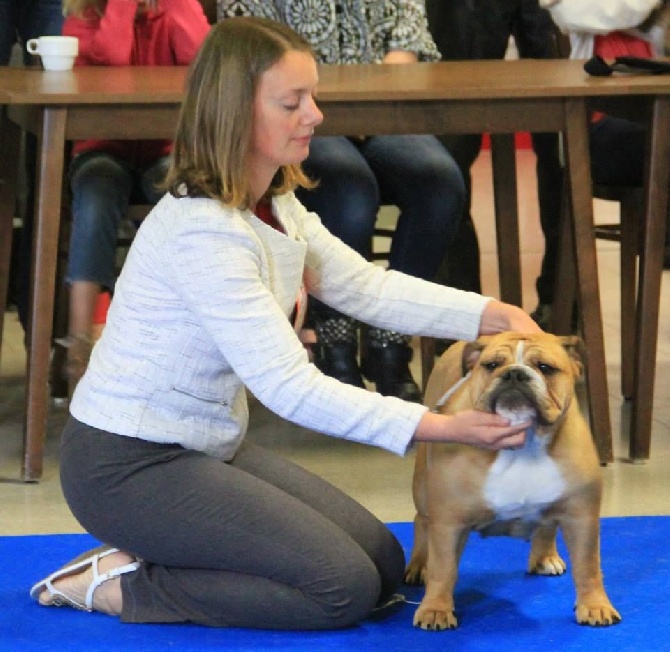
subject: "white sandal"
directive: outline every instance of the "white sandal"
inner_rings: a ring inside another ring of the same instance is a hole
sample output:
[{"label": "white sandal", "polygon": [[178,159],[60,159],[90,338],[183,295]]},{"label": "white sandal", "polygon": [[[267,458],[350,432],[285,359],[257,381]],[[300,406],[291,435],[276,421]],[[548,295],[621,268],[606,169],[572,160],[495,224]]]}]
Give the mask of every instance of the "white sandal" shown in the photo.
[{"label": "white sandal", "polygon": [[[120,550],[104,545],[84,553],[70,562],[65,566],[33,586],[30,591],[31,598],[39,601],[39,596],[44,590],[48,590],[53,600],[48,606],[69,606],[82,611],[93,612],[93,594],[98,587],[105,582],[130,572],[136,571],[140,565],[140,561],[135,561],[110,570],[104,573],[99,573],[99,560]],[[80,573],[90,565],[93,572],[93,580],[89,587],[83,604],[76,599],[56,588],[53,584],[57,580]]]}]

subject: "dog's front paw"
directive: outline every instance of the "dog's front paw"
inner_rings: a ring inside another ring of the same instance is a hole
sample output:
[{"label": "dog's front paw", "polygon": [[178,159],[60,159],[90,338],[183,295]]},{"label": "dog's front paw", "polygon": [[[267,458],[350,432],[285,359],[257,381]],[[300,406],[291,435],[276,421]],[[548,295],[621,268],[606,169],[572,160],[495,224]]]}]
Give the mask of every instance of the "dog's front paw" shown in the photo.
[{"label": "dog's front paw", "polygon": [[459,625],[453,609],[439,609],[428,607],[420,606],[415,613],[413,621],[414,626],[425,630],[440,631],[448,629],[456,629]]},{"label": "dog's front paw", "polygon": [[577,603],[575,607],[575,614],[577,622],[582,625],[599,626],[608,626],[618,624],[622,619],[618,611],[610,604],[608,600],[590,603]]},{"label": "dog's front paw", "polygon": [[567,565],[560,556],[556,554],[557,555],[546,555],[530,561],[529,566],[529,573],[541,575],[561,575],[566,571]]}]

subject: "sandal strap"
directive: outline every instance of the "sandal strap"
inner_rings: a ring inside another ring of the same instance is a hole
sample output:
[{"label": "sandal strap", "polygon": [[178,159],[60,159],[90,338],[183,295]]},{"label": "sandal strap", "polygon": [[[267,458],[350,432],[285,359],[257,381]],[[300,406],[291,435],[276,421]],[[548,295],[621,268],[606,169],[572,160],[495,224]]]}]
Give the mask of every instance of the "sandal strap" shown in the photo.
[{"label": "sandal strap", "polygon": [[140,561],[135,561],[127,564],[110,570],[101,574],[98,571],[98,562],[101,557],[107,556],[103,554],[93,558],[92,569],[93,567],[94,578],[88,589],[85,600],[85,606],[87,611],[93,611],[93,596],[96,589],[107,581],[128,573],[136,571],[140,566]]}]

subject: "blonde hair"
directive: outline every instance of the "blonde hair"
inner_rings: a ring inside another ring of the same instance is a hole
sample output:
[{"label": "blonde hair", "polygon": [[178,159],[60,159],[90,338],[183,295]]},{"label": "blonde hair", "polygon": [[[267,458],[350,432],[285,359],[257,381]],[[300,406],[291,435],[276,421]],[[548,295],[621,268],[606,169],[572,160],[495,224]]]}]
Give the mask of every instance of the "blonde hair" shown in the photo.
[{"label": "blonde hair", "polygon": [[[268,19],[245,17],[236,17],[222,21],[212,28],[191,66],[177,126],[171,162],[165,185],[173,195],[204,195],[219,200],[226,206],[246,208],[251,202],[247,160],[252,134],[253,103],[261,75],[275,64],[287,51],[313,52],[308,42],[287,26]],[[299,186],[314,187],[298,163],[280,167],[265,197],[282,194]]]},{"label": "blonde hair", "polygon": [[71,15],[82,18],[88,9],[92,9],[101,16],[104,14],[108,0],[63,0],[63,13],[66,17]]}]

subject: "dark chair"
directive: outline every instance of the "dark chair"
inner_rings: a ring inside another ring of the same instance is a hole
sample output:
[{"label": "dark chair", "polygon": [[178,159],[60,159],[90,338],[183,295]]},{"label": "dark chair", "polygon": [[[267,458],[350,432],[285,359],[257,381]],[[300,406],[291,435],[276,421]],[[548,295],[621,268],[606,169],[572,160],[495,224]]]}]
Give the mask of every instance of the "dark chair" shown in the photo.
[{"label": "dark chair", "polygon": [[644,223],[644,188],[639,187],[593,185],[593,196],[599,199],[618,202],[620,206],[620,223],[596,225],[594,229],[596,238],[620,242],[620,295],[621,317],[621,389],[624,399],[630,399],[633,395],[633,376],[635,341],[635,311],[637,291],[637,259],[640,249]]},{"label": "dark chair", "polygon": [[[594,225],[595,238],[620,242],[621,383],[622,396],[628,400],[634,398],[634,366],[636,342],[635,317],[638,291],[638,258],[642,250],[645,219],[644,208],[644,188],[640,186],[617,186],[593,184],[593,197],[601,200],[618,202],[620,207],[620,222]],[[561,248],[561,258],[557,275],[557,286],[559,290],[556,294],[552,319],[552,330],[561,333],[567,333],[571,328],[572,314],[575,297],[575,284],[573,250],[571,242],[563,241]],[[563,239],[569,238],[568,230],[563,228]],[[666,258],[670,253],[670,248],[666,246]]]}]

